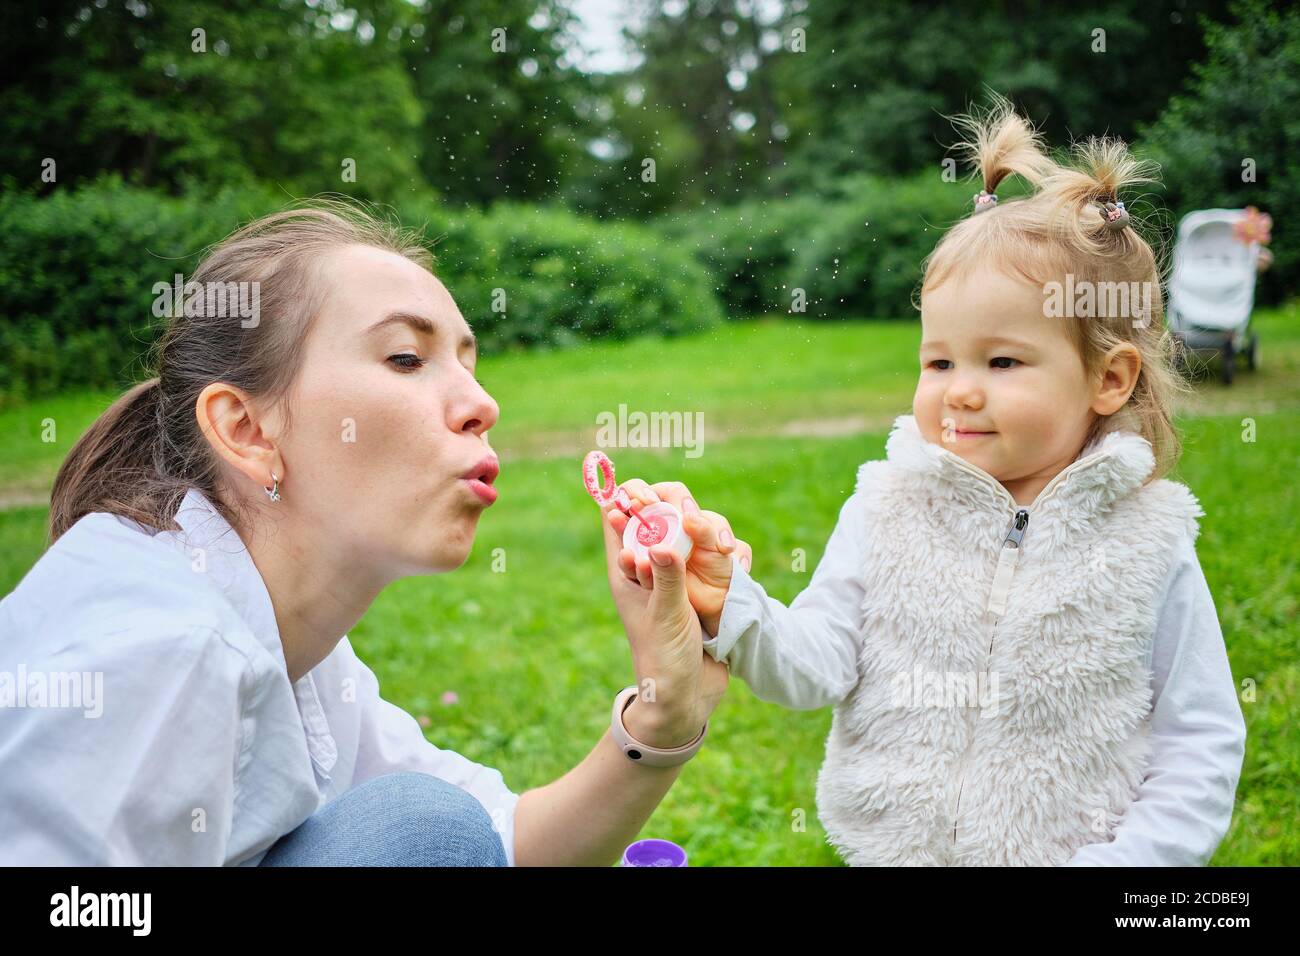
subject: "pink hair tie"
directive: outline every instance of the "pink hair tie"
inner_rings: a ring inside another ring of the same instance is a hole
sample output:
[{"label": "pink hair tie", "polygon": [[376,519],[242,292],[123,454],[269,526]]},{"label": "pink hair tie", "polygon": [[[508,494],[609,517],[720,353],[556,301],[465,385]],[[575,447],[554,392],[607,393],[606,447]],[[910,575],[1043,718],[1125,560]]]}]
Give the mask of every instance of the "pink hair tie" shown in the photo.
[{"label": "pink hair tie", "polygon": [[992,208],[998,203],[998,196],[994,193],[990,193],[986,190],[982,190],[974,196],[974,213],[979,213]]},{"label": "pink hair tie", "polygon": [[1105,221],[1105,225],[1108,230],[1115,232],[1122,230],[1129,224],[1130,218],[1125,208],[1125,204],[1121,201],[1102,201],[1101,206],[1101,211]]}]

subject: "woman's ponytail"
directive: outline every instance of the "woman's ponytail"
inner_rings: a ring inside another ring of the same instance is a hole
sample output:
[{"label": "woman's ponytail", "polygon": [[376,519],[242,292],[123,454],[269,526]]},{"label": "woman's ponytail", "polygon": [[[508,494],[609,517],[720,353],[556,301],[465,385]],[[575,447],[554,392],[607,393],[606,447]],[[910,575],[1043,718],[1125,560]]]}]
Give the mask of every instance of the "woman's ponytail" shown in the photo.
[{"label": "woman's ponytail", "polygon": [[59,469],[52,489],[49,519],[49,539],[55,541],[84,515],[95,512],[112,512],[164,531],[162,513],[170,504],[172,514],[186,488],[165,476],[159,466],[160,426],[159,406],[160,380],[155,377],[135,385],[113,403],[76,442]]}]

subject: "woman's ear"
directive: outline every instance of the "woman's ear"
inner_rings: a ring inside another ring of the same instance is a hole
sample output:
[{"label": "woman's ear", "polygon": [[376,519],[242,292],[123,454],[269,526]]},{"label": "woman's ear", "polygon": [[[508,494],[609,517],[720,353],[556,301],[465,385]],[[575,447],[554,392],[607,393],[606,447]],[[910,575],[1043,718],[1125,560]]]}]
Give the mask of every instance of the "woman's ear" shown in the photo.
[{"label": "woman's ear", "polygon": [[196,401],[195,414],[200,430],[220,459],[264,488],[273,484],[272,470],[281,481],[285,476],[276,443],[268,433],[276,424],[265,417],[243,390],[223,382],[212,382],[201,391]]},{"label": "woman's ear", "polygon": [[1125,405],[1136,385],[1142,365],[1141,355],[1132,343],[1124,342],[1113,346],[1104,357],[1096,381],[1096,391],[1090,409],[1102,416],[1112,415]]}]

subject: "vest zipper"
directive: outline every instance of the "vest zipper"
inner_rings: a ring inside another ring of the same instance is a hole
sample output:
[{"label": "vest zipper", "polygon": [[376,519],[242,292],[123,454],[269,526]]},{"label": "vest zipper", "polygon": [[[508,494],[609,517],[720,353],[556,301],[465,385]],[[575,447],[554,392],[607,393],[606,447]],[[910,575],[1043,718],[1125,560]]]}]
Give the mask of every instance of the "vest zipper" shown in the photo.
[{"label": "vest zipper", "polygon": [[[953,459],[959,466],[991,483],[1007,502],[1012,513],[1012,525],[1003,539],[986,610],[994,615],[990,627],[989,640],[985,658],[985,670],[991,663],[991,657],[998,621],[1005,612],[1011,579],[1020,557],[1021,546],[1030,515],[1030,508],[1036,508],[1058,488],[1067,475],[1081,468],[1084,464],[1105,456],[1106,452],[1099,452],[1074,462],[1055,476],[1028,507],[1018,505],[1004,487],[987,473],[954,454]],[[953,823],[952,843],[955,849],[958,835],[958,816],[969,754],[972,748],[973,728],[958,764],[958,788],[951,812]]]},{"label": "vest zipper", "polygon": [[[1019,507],[1015,513],[1011,527],[1004,537],[999,552],[998,562],[986,610],[995,615],[989,630],[989,640],[985,655],[984,670],[988,669],[995,637],[997,621],[1005,611],[1011,577],[1019,560],[1021,545],[1028,524],[1030,512],[1027,508]],[[968,756],[972,748],[973,728],[968,735],[968,742],[959,761],[957,794],[951,813],[953,820],[953,842],[955,846],[958,831],[957,822]],[[971,708],[967,707],[968,718]]]}]

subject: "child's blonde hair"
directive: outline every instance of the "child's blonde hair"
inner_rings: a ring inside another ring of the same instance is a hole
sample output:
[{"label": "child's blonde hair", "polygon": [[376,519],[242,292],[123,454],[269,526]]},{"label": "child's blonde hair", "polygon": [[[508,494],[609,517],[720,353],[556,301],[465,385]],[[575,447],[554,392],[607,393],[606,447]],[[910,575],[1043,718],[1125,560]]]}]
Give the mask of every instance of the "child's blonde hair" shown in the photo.
[{"label": "child's blonde hair", "polygon": [[1016,174],[1032,188],[1026,198],[992,203],[951,228],[926,260],[921,293],[973,268],[990,266],[1044,288],[1071,275],[1076,288],[1086,283],[1148,283],[1149,311],[1135,323],[1133,314],[1081,318],[1065,317],[1087,374],[1096,375],[1109,348],[1129,341],[1141,355],[1141,371],[1126,405],[1112,416],[1096,416],[1084,444],[1119,428],[1138,432],[1151,443],[1155,459],[1151,481],[1173,470],[1182,447],[1173,423],[1173,406],[1178,396],[1191,390],[1173,366],[1178,343],[1165,326],[1160,266],[1151,245],[1137,232],[1137,218],[1119,211],[1120,223],[1108,223],[1107,204],[1122,201],[1121,189],[1154,180],[1155,165],[1134,158],[1121,140],[1093,137],[1075,145],[1067,162],[1050,159],[1041,137],[1004,97],[995,95],[989,111],[952,118],[968,137],[959,144],[982,178],[984,191],[992,195],[1008,175]]}]

